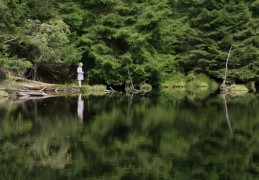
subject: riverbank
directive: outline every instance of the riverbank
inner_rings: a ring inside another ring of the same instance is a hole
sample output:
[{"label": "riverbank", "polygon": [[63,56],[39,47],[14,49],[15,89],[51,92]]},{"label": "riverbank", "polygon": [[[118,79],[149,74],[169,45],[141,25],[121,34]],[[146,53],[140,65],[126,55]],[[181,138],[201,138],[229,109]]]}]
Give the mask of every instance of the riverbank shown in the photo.
[{"label": "riverbank", "polygon": [[[201,94],[205,94],[217,91],[220,87],[220,83],[219,83],[214,80],[203,74],[190,74],[186,76],[186,75],[181,74],[177,74],[175,75],[167,78],[164,81],[161,85],[161,91],[168,92],[173,91],[176,89],[181,89],[182,92],[193,92],[197,95],[197,92]],[[251,83],[247,83],[246,85],[244,84],[231,84],[226,86],[227,90],[227,94],[229,94],[232,96],[236,96],[243,95],[250,91],[251,92],[256,92],[255,84]]]},{"label": "riverbank", "polygon": [[[1,89],[0,97],[6,97],[8,92],[10,96],[18,96],[34,95],[39,96],[43,95],[43,96],[47,95],[51,96],[80,94],[85,95],[103,95],[108,92],[105,85],[91,85],[83,84],[81,88],[79,88],[77,82],[72,83],[68,84],[53,84],[36,81],[26,79],[19,77],[14,76],[10,76],[5,80],[0,82],[0,91]],[[201,74],[196,75],[190,74],[186,76],[181,74],[179,74],[166,78],[161,84],[159,91],[167,94],[171,94],[170,90],[174,92],[176,91],[180,92],[184,94],[188,93],[197,94],[204,94],[202,95],[213,93],[219,90],[219,84],[214,80],[209,78],[205,75]],[[236,85],[232,84],[234,85],[229,86],[229,92],[236,95],[248,93],[249,89],[244,85]],[[148,93],[153,91],[151,85],[147,84],[142,84],[137,91],[143,93]],[[113,88],[107,93],[114,93]],[[129,88],[126,88],[127,93]]]},{"label": "riverbank", "polygon": [[48,96],[63,95],[80,94],[78,93],[87,94],[104,94],[104,90],[107,88],[103,85],[92,85],[94,86],[87,85],[83,85],[80,89],[76,83],[72,84],[53,84],[30,80],[18,77],[13,76],[9,76],[6,80],[0,82],[0,91],[1,89],[0,97],[3,97],[9,94],[9,96]]},{"label": "riverbank", "polygon": [[215,80],[211,79],[205,75],[201,74],[194,75],[194,74],[185,75],[181,74],[177,74],[170,77],[167,77],[165,81],[161,83],[161,89],[176,88],[180,88],[192,90],[198,89],[207,90],[217,90],[219,87],[219,85]]}]

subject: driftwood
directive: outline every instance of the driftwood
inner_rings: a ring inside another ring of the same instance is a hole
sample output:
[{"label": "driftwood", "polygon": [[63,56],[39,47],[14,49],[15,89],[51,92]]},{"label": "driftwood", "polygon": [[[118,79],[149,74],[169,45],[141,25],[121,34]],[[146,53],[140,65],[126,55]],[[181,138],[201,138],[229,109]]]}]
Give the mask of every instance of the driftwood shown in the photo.
[{"label": "driftwood", "polygon": [[54,87],[55,86],[50,86],[42,84],[43,85],[38,84],[40,85],[23,85],[26,89],[31,90],[42,90],[43,88],[48,89],[53,89]]},{"label": "driftwood", "polygon": [[108,90],[104,90],[104,92],[109,94],[110,98],[112,96],[114,92],[118,92],[116,91],[111,87],[110,86]]},{"label": "driftwood", "polygon": [[36,91],[27,91],[25,92],[17,92],[17,95],[20,96],[46,96],[49,94],[44,93],[46,92]]},{"label": "driftwood", "polygon": [[42,90],[44,87],[44,92],[47,92],[45,93],[49,92],[49,93],[53,92],[57,93],[61,92],[66,93],[64,92],[75,93],[79,92],[81,91],[77,88],[73,87],[63,87],[60,85],[51,86],[37,85],[38,86],[30,85],[24,85],[24,87],[25,87],[29,90]]},{"label": "driftwood", "polygon": [[18,77],[12,77],[17,84],[17,87],[19,87],[19,89],[5,88],[0,88],[0,90],[3,90],[7,92],[13,97],[36,97],[51,96],[59,94],[68,94],[79,93],[80,91],[80,89],[76,87],[63,85],[57,84],[53,84],[30,80],[24,78]]},{"label": "driftwood", "polygon": [[76,93],[80,92],[79,88],[71,86],[67,86],[58,84],[53,84],[47,83],[31,80],[26,79],[24,78],[18,77],[14,77],[16,82],[21,82],[20,87],[21,85],[22,89],[26,89],[27,91],[34,92],[32,94],[35,92],[39,92],[42,91],[48,94],[49,93]]},{"label": "driftwood", "polygon": [[31,90],[17,89],[5,88],[1,88],[0,90],[3,90],[15,96],[47,96],[48,94],[44,92],[44,88],[40,90]]}]

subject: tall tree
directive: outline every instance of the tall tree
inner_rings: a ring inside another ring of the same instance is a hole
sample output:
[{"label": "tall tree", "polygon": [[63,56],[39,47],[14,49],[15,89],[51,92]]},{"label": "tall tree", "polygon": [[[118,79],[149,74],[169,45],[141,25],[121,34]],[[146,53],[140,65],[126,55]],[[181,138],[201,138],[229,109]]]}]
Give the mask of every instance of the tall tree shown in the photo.
[{"label": "tall tree", "polygon": [[24,2],[19,2],[21,3],[14,1],[4,0],[0,2],[0,56],[0,67],[5,68],[17,69],[21,68],[30,67],[30,65],[29,61],[25,61],[17,55],[17,52],[14,52],[11,48],[12,44],[16,44],[19,42],[19,38],[21,34],[19,26],[20,25],[22,20],[26,14],[26,7]]},{"label": "tall tree", "polygon": [[183,59],[179,60],[186,71],[193,71],[210,75],[212,77],[221,79],[223,77],[224,63],[227,57],[228,49],[233,45],[233,53],[229,63],[229,76],[234,81],[244,81],[253,80],[258,77],[259,40],[257,24],[258,24],[258,20],[256,17],[256,1],[243,1],[231,0],[227,1],[201,0],[196,2],[190,1],[183,3],[179,0],[178,5],[180,12],[188,12],[187,15],[190,20],[188,21],[193,29],[193,33],[189,34],[186,42],[182,43],[183,51],[187,52]]},{"label": "tall tree", "polygon": [[[143,82],[147,82],[157,86],[163,74],[164,69],[166,69],[168,64],[172,65],[174,60],[173,49],[171,49],[171,41],[177,37],[173,30],[178,26],[182,25],[178,20],[175,24],[171,19],[172,13],[167,0],[160,1],[156,0],[150,1],[130,1],[125,0],[117,1],[110,1],[80,1],[85,13],[84,19],[81,28],[83,31],[81,38],[81,47],[85,50],[84,57],[88,69],[91,82],[103,82],[109,84],[122,84],[128,81],[131,75],[135,84],[139,84]],[[70,13],[75,15],[75,12]],[[170,73],[172,71],[169,67]]]}]

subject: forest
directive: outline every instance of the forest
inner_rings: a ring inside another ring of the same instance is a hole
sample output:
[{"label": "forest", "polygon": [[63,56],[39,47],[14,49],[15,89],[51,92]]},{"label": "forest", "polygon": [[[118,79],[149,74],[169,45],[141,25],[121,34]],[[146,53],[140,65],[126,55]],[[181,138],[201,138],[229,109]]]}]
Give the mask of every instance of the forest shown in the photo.
[{"label": "forest", "polygon": [[176,77],[194,77],[198,75],[205,76],[218,82],[222,82],[224,74],[226,60],[230,48],[232,47],[231,57],[229,62],[228,83],[246,83],[253,82],[258,85],[259,69],[259,0],[86,0],[0,0],[0,79],[4,79],[8,73],[48,82],[56,81],[61,82],[68,82],[75,79],[76,69],[79,62],[83,63],[87,84],[113,84],[118,85],[127,84],[131,78],[135,86],[144,83],[157,87],[167,80]]}]

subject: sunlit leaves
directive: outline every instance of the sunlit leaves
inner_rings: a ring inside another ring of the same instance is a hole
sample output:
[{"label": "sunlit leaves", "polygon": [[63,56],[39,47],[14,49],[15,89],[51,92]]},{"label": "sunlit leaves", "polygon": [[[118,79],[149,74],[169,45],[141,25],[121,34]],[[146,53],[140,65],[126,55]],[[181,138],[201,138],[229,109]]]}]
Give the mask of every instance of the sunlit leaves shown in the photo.
[{"label": "sunlit leaves", "polygon": [[[68,47],[71,47],[69,43],[68,34],[69,36],[70,31],[67,25],[61,20],[54,20],[47,23],[41,23],[40,21],[36,20],[28,20],[27,22],[26,20],[27,35],[24,40],[28,47],[32,45],[34,50],[33,59],[34,57],[33,62],[36,64],[43,62],[49,62],[62,63],[69,61],[73,61],[70,59],[66,59],[69,58],[63,55],[68,53],[65,52],[68,51]],[[73,52],[72,50],[70,53]]]}]

